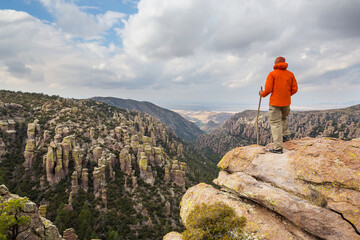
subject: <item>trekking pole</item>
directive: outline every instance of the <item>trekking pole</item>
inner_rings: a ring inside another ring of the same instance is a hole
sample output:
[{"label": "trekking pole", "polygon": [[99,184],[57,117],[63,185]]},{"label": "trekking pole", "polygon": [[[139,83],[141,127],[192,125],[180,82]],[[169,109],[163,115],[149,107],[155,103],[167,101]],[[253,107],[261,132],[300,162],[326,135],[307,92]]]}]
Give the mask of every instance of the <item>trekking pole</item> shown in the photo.
[{"label": "trekking pole", "polygon": [[[258,125],[259,111],[260,111],[261,99],[262,98],[260,94],[260,96],[258,108],[257,114],[256,125],[257,142],[257,145],[259,145],[259,136]],[[261,87],[261,92],[263,89],[261,85]]]}]

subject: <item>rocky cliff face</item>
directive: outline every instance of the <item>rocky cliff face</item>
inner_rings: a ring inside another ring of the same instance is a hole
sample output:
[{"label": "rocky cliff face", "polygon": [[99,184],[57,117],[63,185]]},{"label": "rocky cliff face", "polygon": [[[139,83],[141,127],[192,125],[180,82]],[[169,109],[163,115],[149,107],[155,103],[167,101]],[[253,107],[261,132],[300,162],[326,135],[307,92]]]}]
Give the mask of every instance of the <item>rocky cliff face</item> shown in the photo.
[{"label": "rocky cliff face", "polygon": [[[285,143],[285,152],[281,155],[269,153],[266,149],[271,148],[271,144],[265,147],[255,145],[236,148],[227,153],[218,164],[220,171],[218,178],[213,182],[221,188],[220,190],[206,184],[199,184],[189,189],[183,197],[181,203],[181,217],[186,228],[187,225],[187,217],[195,205],[203,203],[208,204],[219,201],[231,206],[238,214],[247,218],[247,223],[245,231],[260,239],[278,240],[287,239],[360,239],[360,139],[346,141],[330,138],[305,138]],[[179,239],[179,234],[167,234],[164,240]]]},{"label": "rocky cliff face", "polygon": [[[24,239],[41,240],[49,240],[47,239],[56,240],[65,240],[61,236],[56,226],[54,226],[52,222],[45,218],[40,216],[39,209],[36,204],[28,200],[25,204],[23,211],[19,213],[19,216],[26,216],[30,217],[30,221],[29,225],[20,227],[18,236],[15,238],[20,240]],[[16,199],[20,198],[19,196],[14,194],[10,193],[5,185],[0,185],[0,202],[5,203],[12,199]]]},{"label": "rocky cliff face", "polygon": [[[289,126],[293,138],[297,139],[305,137],[333,137],[346,140],[360,137],[360,104],[346,109],[315,111],[295,111],[291,112],[288,118]],[[223,156],[230,149],[240,146],[244,146],[256,143],[256,119],[257,111],[248,110],[237,114],[225,122],[223,126],[209,134],[200,135],[195,145],[202,149],[206,149]],[[259,118],[259,139],[260,145],[265,145],[272,141],[269,121],[267,112],[261,112]]]}]

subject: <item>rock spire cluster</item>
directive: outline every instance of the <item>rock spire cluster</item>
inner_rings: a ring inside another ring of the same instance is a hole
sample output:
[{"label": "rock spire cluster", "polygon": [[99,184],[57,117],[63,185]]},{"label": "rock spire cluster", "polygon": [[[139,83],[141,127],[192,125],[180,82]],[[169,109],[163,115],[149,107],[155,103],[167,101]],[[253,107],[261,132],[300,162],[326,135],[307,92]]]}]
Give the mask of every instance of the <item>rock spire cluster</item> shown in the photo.
[{"label": "rock spire cluster", "polygon": [[[106,191],[107,176],[113,179],[117,178],[115,169],[118,163],[125,176],[126,188],[133,192],[138,185],[139,179],[152,186],[160,171],[164,171],[164,182],[173,183],[185,190],[185,183],[186,163],[176,159],[184,159],[183,145],[173,140],[168,137],[170,130],[159,121],[146,114],[145,115],[137,114],[131,119],[118,112],[114,112],[112,117],[109,121],[113,127],[101,122],[96,125],[91,121],[86,121],[81,124],[78,122],[69,120],[65,122],[60,120],[74,115],[81,119],[85,119],[78,107],[64,107],[62,103],[48,102],[37,110],[49,113],[54,112],[54,118],[45,123],[43,135],[38,120],[28,124],[27,133],[27,142],[24,154],[26,160],[24,166],[31,169],[35,160],[37,149],[47,149],[46,155],[38,156],[43,158],[43,166],[46,171],[46,179],[50,185],[57,184],[67,176],[71,176],[71,185],[69,193],[69,203],[72,203],[74,195],[81,189],[88,192],[89,186],[89,179],[93,180],[92,184],[95,197],[100,198],[106,207],[107,203]],[[92,114],[93,109],[87,109],[87,114]],[[167,153],[165,152],[163,146],[171,150]],[[89,169],[89,164],[94,167]],[[126,180],[129,176],[131,181]]]}]

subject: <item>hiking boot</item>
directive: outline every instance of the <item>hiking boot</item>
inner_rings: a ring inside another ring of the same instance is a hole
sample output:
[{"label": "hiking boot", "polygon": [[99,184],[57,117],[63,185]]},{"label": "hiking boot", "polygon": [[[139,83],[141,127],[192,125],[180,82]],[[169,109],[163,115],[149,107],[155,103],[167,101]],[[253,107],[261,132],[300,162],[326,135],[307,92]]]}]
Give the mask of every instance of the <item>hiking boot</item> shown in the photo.
[{"label": "hiking boot", "polygon": [[292,139],[290,137],[289,135],[285,135],[284,137],[283,135],[283,142],[286,142]]},{"label": "hiking boot", "polygon": [[278,150],[272,149],[270,149],[269,152],[278,154],[282,154],[283,152],[283,150],[281,149],[276,149]]}]

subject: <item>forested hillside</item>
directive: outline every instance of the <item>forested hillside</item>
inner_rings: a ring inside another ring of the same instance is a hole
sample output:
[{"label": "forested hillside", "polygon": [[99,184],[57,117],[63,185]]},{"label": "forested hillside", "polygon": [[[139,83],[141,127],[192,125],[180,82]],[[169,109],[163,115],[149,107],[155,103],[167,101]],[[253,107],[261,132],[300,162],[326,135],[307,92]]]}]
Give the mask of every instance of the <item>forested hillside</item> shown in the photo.
[{"label": "forested hillside", "polygon": [[166,233],[172,230],[182,230],[179,214],[179,203],[182,195],[187,188],[201,181],[210,182],[216,174],[215,162],[177,137],[173,131],[158,120],[146,114],[124,110],[90,100],[77,100],[39,94],[5,91],[0,91],[0,123],[1,127],[0,150],[1,155],[0,172],[0,184],[5,184],[10,191],[21,196],[25,196],[46,210],[46,217],[55,223],[61,233],[68,228],[74,228],[80,239],[100,238],[105,239],[159,239]]}]

